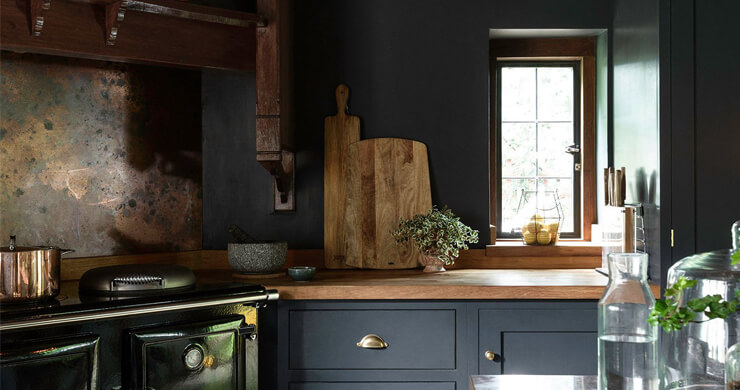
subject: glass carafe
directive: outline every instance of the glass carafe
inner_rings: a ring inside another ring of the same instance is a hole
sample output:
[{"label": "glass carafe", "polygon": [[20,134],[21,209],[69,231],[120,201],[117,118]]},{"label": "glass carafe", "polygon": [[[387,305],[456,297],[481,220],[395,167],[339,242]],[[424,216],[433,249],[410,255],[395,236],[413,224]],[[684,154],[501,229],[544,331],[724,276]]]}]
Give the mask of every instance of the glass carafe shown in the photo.
[{"label": "glass carafe", "polygon": [[[725,360],[728,348],[739,341],[740,323],[737,313],[724,320],[718,319],[711,320],[703,314],[697,314],[694,323],[689,323],[680,330],[662,334],[662,380],[665,389],[714,389],[719,390],[725,388]],[[740,265],[731,265],[733,249],[726,249],[689,256],[678,261],[668,270],[667,285],[672,285],[681,277],[698,281],[695,285],[684,290],[679,304],[683,306],[690,300],[710,295],[719,294],[725,299],[733,299],[740,279]],[[739,221],[732,226],[733,246],[736,250],[740,246]]]},{"label": "glass carafe", "polygon": [[648,255],[641,253],[613,253],[608,255],[609,281],[598,305],[599,341],[598,345],[599,375],[598,381],[600,390],[642,389],[647,390],[658,390],[659,380],[657,361],[657,327],[649,325],[647,320],[655,302],[647,280]]}]

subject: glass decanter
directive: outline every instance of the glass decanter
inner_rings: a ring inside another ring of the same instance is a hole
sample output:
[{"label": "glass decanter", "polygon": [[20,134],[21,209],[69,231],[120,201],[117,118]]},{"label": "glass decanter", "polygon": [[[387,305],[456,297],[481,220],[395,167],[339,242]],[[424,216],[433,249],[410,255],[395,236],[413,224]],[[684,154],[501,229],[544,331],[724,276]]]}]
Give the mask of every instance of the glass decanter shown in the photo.
[{"label": "glass decanter", "polygon": [[598,346],[599,374],[598,381],[600,390],[634,389],[657,390],[659,385],[657,346],[657,327],[648,324],[647,320],[655,302],[647,280],[648,255],[643,253],[612,253],[608,255],[609,281],[598,305],[598,317],[599,341]]},{"label": "glass decanter", "polygon": [[[725,389],[725,360],[729,347],[737,343],[740,330],[740,322],[736,313],[724,320],[720,319],[710,320],[700,312],[693,321],[680,330],[662,334],[662,382],[665,389]],[[681,277],[697,281],[696,285],[683,291],[679,305],[685,306],[687,301],[708,295],[719,294],[726,300],[734,298],[740,276],[740,265],[731,265],[733,249],[696,254],[679,260],[668,270],[667,285],[672,285]],[[732,226],[733,246],[734,250],[740,249],[740,220]]]}]

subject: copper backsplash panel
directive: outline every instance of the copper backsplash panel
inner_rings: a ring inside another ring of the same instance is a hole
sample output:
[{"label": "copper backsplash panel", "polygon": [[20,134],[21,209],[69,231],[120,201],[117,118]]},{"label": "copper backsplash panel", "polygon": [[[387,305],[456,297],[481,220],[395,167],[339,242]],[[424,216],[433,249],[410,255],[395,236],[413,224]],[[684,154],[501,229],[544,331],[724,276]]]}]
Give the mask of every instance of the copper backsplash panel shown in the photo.
[{"label": "copper backsplash panel", "polygon": [[56,57],[2,52],[0,60],[0,243],[5,246],[9,234],[16,234],[20,245],[52,244],[77,250],[73,257],[200,249],[202,241],[202,208],[201,95],[200,72]]}]

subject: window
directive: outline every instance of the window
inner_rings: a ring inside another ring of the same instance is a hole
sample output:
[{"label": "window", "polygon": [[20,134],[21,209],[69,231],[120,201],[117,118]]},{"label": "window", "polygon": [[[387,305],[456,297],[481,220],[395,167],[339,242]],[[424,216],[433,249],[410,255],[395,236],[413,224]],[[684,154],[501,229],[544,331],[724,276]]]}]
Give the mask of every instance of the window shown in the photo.
[{"label": "window", "polygon": [[580,237],[580,161],[579,153],[568,153],[567,150],[575,150],[580,144],[579,106],[575,104],[580,94],[579,62],[569,61],[537,62],[507,61],[498,61],[497,69],[498,87],[498,145],[500,181],[499,190],[500,230],[503,236],[512,235],[522,224],[517,218],[524,199],[534,200],[526,194],[541,194],[538,207],[552,209],[554,213],[561,214],[561,237],[568,238]]},{"label": "window", "polygon": [[[492,44],[491,88],[492,108],[491,156],[492,224],[496,224],[498,238],[517,238],[521,227],[522,213],[528,213],[527,203],[536,203],[539,207],[551,209],[550,213],[560,214],[562,218],[560,225],[561,237],[590,240],[590,231],[595,205],[595,163],[593,145],[594,88],[593,55],[593,39],[573,39],[505,40]],[[575,54],[573,47],[587,48],[591,46],[591,51],[585,50]],[[573,41],[582,41],[584,46],[572,45]]]}]

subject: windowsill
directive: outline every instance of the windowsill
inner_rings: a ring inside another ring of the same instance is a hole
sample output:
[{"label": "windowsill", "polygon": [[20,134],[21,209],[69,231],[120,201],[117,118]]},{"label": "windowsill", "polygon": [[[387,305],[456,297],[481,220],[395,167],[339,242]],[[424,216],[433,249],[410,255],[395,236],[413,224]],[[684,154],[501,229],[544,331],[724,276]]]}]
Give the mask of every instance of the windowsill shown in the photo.
[{"label": "windowsill", "polygon": [[559,240],[557,244],[553,245],[540,246],[534,245],[526,245],[520,240],[497,240],[495,245],[490,245],[486,246],[486,256],[493,257],[587,257],[598,256],[600,259],[602,255],[602,245],[595,242]]}]

